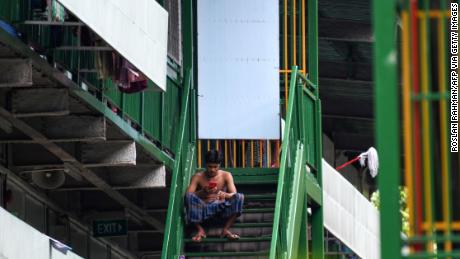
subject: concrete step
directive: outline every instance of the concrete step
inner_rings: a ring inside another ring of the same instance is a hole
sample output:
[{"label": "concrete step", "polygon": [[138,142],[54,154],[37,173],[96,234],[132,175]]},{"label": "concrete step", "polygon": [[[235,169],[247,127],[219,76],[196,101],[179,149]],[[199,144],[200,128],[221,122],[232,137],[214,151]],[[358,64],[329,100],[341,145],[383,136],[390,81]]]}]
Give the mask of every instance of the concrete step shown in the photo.
[{"label": "concrete step", "polygon": [[187,253],[185,254],[187,259],[265,259],[269,257],[269,251],[267,250],[268,251],[248,252],[193,252]]},{"label": "concrete step", "polygon": [[201,242],[197,243],[193,242],[190,238],[185,239],[186,247],[186,252],[252,252],[256,252],[269,250],[271,240],[271,236],[259,236],[257,237],[242,237],[238,240],[234,241],[230,241],[226,238],[214,237],[210,237],[204,238]]}]

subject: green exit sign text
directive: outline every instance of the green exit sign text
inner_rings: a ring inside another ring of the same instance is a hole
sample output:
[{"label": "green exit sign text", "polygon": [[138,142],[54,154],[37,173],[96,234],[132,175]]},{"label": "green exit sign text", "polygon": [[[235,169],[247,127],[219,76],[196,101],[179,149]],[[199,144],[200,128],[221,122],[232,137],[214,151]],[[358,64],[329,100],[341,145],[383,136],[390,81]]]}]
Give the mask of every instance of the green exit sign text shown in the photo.
[{"label": "green exit sign text", "polygon": [[127,233],[127,224],[126,220],[95,220],[97,221],[93,221],[93,232],[95,237],[110,236],[115,236],[126,235]]}]

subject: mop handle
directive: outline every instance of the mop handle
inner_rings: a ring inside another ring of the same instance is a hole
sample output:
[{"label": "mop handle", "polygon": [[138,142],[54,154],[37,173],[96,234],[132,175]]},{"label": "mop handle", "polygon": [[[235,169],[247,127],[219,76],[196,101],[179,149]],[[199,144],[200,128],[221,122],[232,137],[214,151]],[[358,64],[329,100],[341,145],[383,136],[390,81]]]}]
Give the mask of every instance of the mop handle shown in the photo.
[{"label": "mop handle", "polygon": [[353,163],[360,159],[360,156],[358,156],[349,161],[337,167],[336,168],[337,171],[347,166],[348,165]]}]

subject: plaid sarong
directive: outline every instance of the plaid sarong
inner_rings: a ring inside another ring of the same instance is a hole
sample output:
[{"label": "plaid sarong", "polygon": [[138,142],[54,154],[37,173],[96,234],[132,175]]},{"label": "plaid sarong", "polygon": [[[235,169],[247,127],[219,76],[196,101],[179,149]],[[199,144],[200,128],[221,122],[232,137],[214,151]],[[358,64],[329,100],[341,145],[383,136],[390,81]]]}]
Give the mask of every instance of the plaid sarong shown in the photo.
[{"label": "plaid sarong", "polygon": [[227,218],[235,214],[238,216],[240,216],[242,212],[244,200],[244,195],[240,193],[236,193],[233,197],[227,200],[223,201],[214,201],[210,203],[205,202],[194,193],[186,193],[185,197],[186,219],[187,223],[201,223],[207,220],[212,218],[217,217]]}]

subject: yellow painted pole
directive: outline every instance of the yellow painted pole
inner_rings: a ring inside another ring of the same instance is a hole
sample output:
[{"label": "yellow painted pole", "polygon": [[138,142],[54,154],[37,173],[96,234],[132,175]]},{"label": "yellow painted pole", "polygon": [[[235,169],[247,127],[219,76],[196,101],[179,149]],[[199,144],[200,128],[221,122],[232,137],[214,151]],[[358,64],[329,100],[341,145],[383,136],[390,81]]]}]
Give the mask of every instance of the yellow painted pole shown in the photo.
[{"label": "yellow painted pole", "polygon": [[279,167],[279,161],[280,153],[279,155],[280,151],[279,153],[280,147],[280,140],[277,140],[276,143],[275,156],[276,162],[276,166]]},{"label": "yellow painted pole", "polygon": [[254,167],[254,142],[255,141],[251,140],[251,167]]},{"label": "yellow painted pole", "polygon": [[[433,206],[431,196],[432,198],[432,192],[431,188],[432,184],[431,179],[431,171],[430,148],[431,150],[430,140],[429,101],[425,98],[421,99],[422,117],[422,138],[423,170],[424,180],[423,178],[424,185],[425,209],[426,221],[431,225],[433,221],[432,208]],[[427,16],[423,15],[419,24],[420,26],[420,38],[419,38],[421,45],[420,51],[421,63],[420,61],[421,69],[421,93],[427,97],[428,92],[428,73],[429,73],[427,64],[428,60],[427,53],[428,53],[427,44],[427,26],[426,22]],[[426,234],[428,236],[432,236],[432,228],[429,228]],[[428,247],[428,251],[433,251],[433,247],[430,243]]]},{"label": "yellow painted pole", "polygon": [[302,37],[302,71],[305,75],[307,73],[306,56],[306,45],[305,26],[305,0],[302,0],[301,5],[301,19],[302,25],[301,23]]},{"label": "yellow painted pole", "polygon": [[228,157],[227,140],[224,140],[224,164],[227,169],[228,166]]},{"label": "yellow painted pole", "polygon": [[242,140],[242,166],[244,169],[246,165],[245,161],[246,163],[245,148],[245,140]]},{"label": "yellow painted pole", "polygon": [[403,26],[402,35],[402,61],[403,91],[402,95],[403,111],[403,128],[404,132],[403,136],[404,146],[404,160],[405,182],[408,190],[407,197],[407,205],[409,209],[409,227],[410,229],[409,236],[413,236],[415,228],[414,213],[415,209],[413,199],[414,190],[413,169],[413,158],[412,127],[411,92],[410,58],[409,19],[407,10],[401,13]]},{"label": "yellow painted pole", "polygon": [[267,167],[271,167],[271,141],[269,140],[265,141],[267,142]]},{"label": "yellow painted pole", "polygon": [[237,149],[236,140],[233,140],[233,167],[235,167],[236,169],[237,165]]},{"label": "yellow painted pole", "polygon": [[263,167],[263,141],[261,140],[259,140],[259,156],[260,160],[259,163],[259,167]]}]

